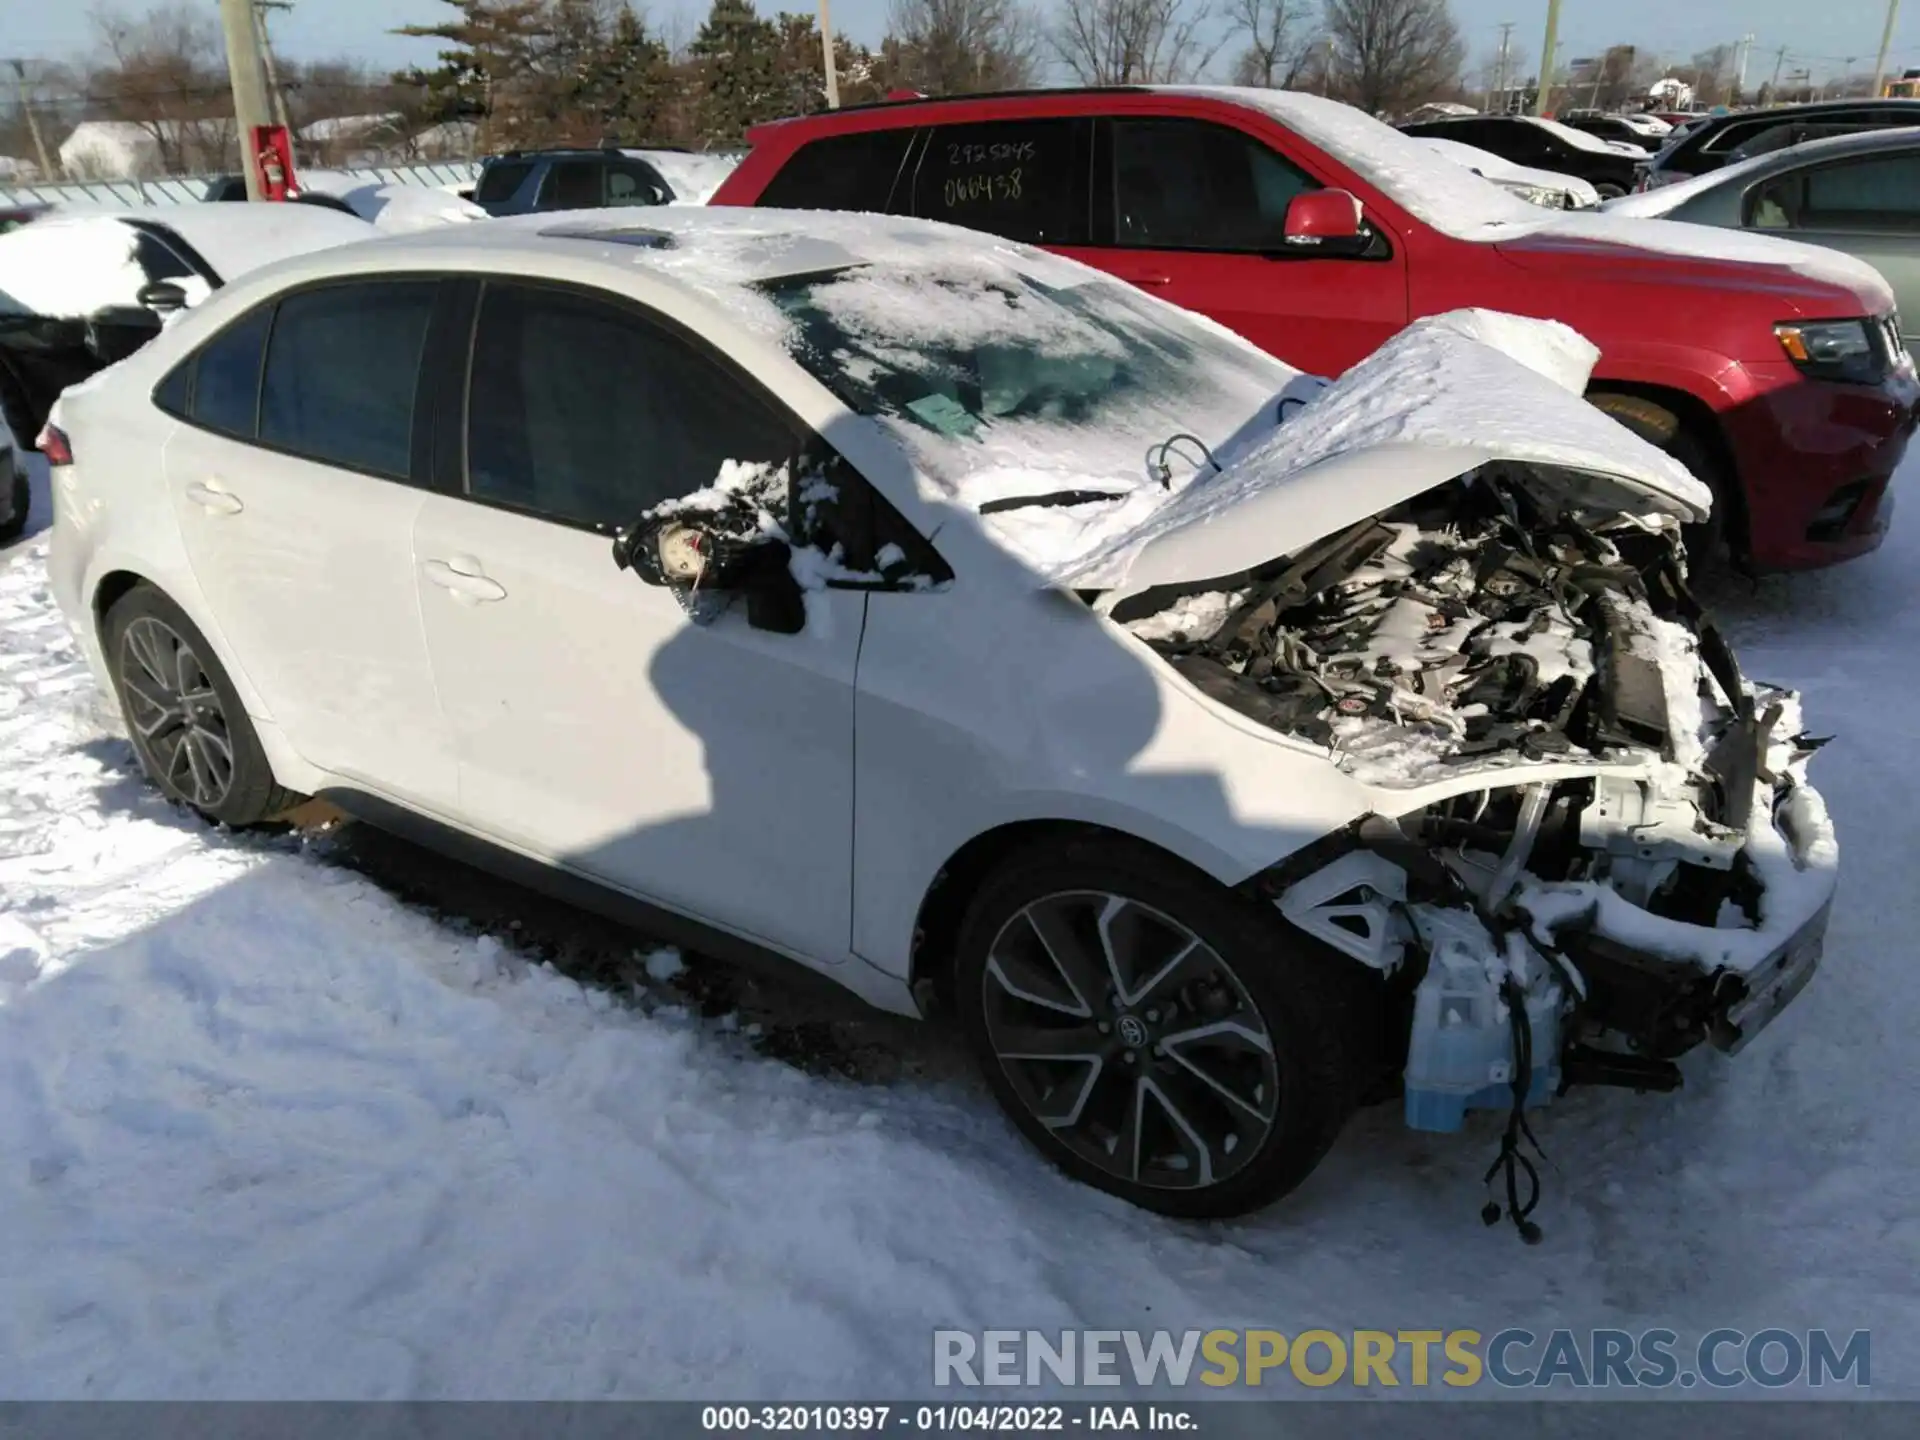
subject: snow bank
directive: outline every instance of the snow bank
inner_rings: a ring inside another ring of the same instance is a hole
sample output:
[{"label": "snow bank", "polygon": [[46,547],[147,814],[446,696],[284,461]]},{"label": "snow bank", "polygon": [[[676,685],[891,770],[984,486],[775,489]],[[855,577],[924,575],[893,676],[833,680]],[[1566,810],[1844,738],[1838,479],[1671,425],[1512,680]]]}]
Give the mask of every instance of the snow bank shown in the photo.
[{"label": "snow bank", "polygon": [[118,221],[103,218],[48,216],[0,236],[0,312],[82,318],[106,306],[134,306],[147,277],[136,260],[137,232]]}]

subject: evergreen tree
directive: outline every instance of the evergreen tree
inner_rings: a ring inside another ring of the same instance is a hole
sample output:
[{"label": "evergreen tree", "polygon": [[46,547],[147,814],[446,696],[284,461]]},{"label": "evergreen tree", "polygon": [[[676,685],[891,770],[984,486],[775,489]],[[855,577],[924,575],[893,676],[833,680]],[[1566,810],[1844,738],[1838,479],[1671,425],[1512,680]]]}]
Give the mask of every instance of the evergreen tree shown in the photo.
[{"label": "evergreen tree", "polygon": [[538,46],[548,33],[548,7],[544,0],[442,0],[460,15],[437,25],[411,25],[398,28],[394,34],[444,40],[448,45],[439,52],[440,65],[430,72],[414,67],[395,78],[425,90],[425,116],[436,121],[478,117],[483,150],[518,142],[528,127],[526,84],[531,75]]},{"label": "evergreen tree", "polygon": [[695,124],[699,140],[709,146],[739,145],[749,127],[785,114],[781,69],[781,35],[775,24],[759,17],[750,0],[713,0],[712,8],[688,50],[696,65],[699,87],[695,108]]}]

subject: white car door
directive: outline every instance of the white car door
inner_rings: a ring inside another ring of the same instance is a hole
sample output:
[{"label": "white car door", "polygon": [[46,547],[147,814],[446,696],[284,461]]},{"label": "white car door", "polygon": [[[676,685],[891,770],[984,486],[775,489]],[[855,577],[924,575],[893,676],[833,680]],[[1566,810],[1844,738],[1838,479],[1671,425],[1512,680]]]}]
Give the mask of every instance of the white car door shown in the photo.
[{"label": "white car door", "polygon": [[244,317],[200,349],[175,393],[184,421],[166,444],[166,481],[196,579],[210,603],[212,618],[293,748],[317,767],[420,806],[445,811],[457,798],[457,773],[435,690],[415,593],[411,534],[424,493],[410,482],[414,385],[437,287],[431,279],[334,284],[293,294]]},{"label": "white car door", "polygon": [[674,595],[615,567],[609,530],[661,502],[708,486],[725,461],[778,462],[794,449],[795,432],[731,370],[614,296],[491,280],[480,298],[465,422],[465,464],[452,493],[428,495],[416,523],[419,599],[440,693],[458,747],[461,811],[467,823],[514,846],[662,905],[814,961],[844,961],[850,939],[854,675],[866,603],[859,591],[814,592],[801,634],[755,630],[738,604],[708,623],[695,623]]}]

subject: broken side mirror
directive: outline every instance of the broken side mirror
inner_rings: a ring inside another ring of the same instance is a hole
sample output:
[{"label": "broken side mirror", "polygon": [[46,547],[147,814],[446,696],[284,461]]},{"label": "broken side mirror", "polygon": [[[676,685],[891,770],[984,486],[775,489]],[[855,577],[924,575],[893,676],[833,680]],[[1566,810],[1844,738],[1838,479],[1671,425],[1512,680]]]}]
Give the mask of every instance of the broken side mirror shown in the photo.
[{"label": "broken side mirror", "polygon": [[1373,237],[1365,225],[1361,203],[1351,192],[1339,189],[1322,189],[1295,195],[1288,205],[1283,222],[1283,238],[1286,252],[1335,258],[1360,256],[1369,246]]},{"label": "broken side mirror", "polygon": [[165,315],[187,308],[187,295],[182,287],[170,281],[161,280],[149,282],[138,291],[136,298],[140,306],[159,315]]},{"label": "broken side mirror", "polygon": [[[784,539],[758,533],[744,537],[729,535],[716,526],[681,514],[645,519],[618,533],[612,549],[617,567],[631,570],[646,583],[671,589],[688,603],[705,597],[745,596],[748,624],[770,632],[792,634],[804,629],[805,609],[803,592],[790,570],[791,548]],[[703,611],[689,603],[698,620]]]}]

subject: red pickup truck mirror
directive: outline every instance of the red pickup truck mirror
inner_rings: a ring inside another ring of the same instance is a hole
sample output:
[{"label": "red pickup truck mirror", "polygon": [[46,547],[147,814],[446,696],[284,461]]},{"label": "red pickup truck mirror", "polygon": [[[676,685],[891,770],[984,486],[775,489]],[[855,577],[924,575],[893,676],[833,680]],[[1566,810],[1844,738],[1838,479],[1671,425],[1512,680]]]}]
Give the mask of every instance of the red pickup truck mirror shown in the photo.
[{"label": "red pickup truck mirror", "polygon": [[1357,198],[1349,192],[1338,189],[1324,189],[1298,194],[1289,202],[1284,221],[1283,237],[1288,249],[1344,254],[1355,253],[1365,240],[1362,224],[1362,207]]}]

